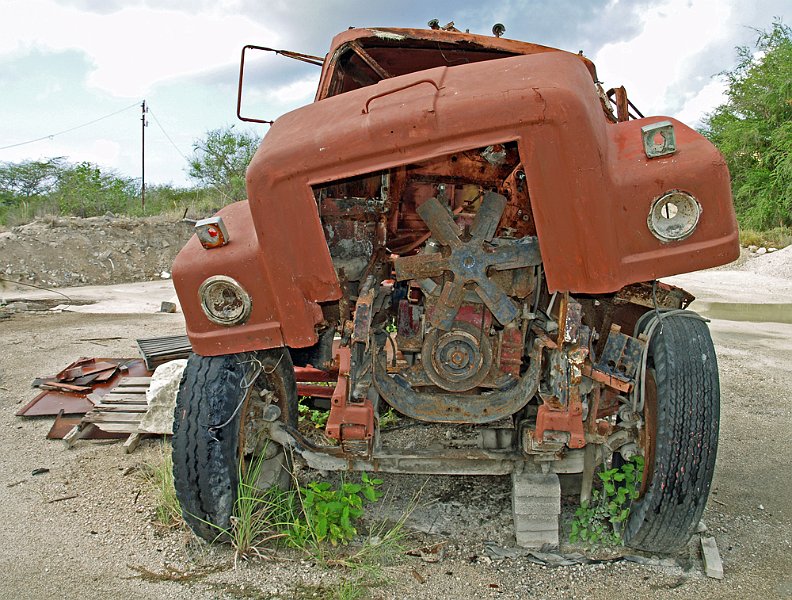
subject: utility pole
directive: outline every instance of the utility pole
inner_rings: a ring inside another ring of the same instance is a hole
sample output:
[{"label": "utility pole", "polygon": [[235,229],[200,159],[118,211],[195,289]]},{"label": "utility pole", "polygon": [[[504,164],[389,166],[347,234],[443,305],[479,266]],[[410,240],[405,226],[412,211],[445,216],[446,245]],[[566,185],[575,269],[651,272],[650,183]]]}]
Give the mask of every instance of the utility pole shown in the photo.
[{"label": "utility pole", "polygon": [[145,215],[145,129],[148,124],[146,116],[148,109],[145,99],[141,103],[142,116],[141,114],[141,171],[142,175],[141,179],[142,183],[141,188],[141,206],[143,215]]}]

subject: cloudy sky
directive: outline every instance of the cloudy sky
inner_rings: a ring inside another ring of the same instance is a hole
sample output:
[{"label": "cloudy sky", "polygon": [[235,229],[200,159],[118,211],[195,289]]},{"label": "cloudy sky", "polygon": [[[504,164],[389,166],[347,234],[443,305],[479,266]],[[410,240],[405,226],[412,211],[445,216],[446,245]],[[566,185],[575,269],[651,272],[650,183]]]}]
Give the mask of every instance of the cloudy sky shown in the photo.
[{"label": "cloudy sky", "polygon": [[[301,0],[0,0],[0,162],[63,156],[72,161],[91,161],[131,177],[140,177],[141,147],[140,102],[145,98],[151,109],[146,136],[146,183],[188,184],[185,157],[192,153],[192,143],[210,129],[232,124],[264,134],[267,126],[242,124],[235,117],[239,51],[244,44],[255,44],[324,56],[332,36],[350,26],[424,27],[432,18],[487,35],[496,21],[506,24],[506,36],[584,53],[594,60],[606,87],[625,84],[632,100],[646,114],[668,114],[692,125],[722,100],[722,83],[712,76],[735,65],[735,46],[752,44],[757,36],[752,28],[767,28],[776,16],[792,22],[790,0],[507,0],[484,3],[479,0],[404,1]],[[270,119],[312,100],[320,68],[268,54],[255,63],[255,88],[245,111]],[[52,135],[98,119],[102,120],[59,135]]]}]

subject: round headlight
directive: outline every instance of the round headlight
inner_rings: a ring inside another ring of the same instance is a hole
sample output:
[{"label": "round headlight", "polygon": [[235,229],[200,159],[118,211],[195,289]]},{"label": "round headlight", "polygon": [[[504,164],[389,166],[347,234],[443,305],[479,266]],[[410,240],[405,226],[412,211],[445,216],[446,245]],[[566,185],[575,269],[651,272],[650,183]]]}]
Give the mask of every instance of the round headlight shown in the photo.
[{"label": "round headlight", "polygon": [[662,195],[654,201],[647,219],[647,223],[650,230],[660,241],[666,242],[682,240],[690,236],[697,227],[702,210],[700,205],[693,196],[685,192],[674,190]]},{"label": "round headlight", "polygon": [[219,275],[206,279],[199,288],[199,296],[202,308],[208,319],[215,323],[228,326],[243,323],[250,315],[252,303],[250,297],[240,284],[230,277]]}]

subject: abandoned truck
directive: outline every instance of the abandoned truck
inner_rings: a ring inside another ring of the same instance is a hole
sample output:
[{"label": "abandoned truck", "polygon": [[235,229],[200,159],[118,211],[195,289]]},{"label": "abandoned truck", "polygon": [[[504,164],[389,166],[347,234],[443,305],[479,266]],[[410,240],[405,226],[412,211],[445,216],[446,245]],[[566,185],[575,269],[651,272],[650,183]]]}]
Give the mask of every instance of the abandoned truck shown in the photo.
[{"label": "abandoned truck", "polygon": [[[727,168],[719,152],[699,134],[671,117],[642,117],[621,88],[604,90],[593,63],[582,55],[504,38],[470,34],[434,25],[429,29],[353,28],[336,36],[324,60],[315,102],[276,119],[247,170],[247,201],[234,203],[196,225],[197,231],[175,260],[173,276],[193,350],[183,377],[175,411],[173,452],[176,487],[186,520],[200,536],[213,540],[230,523],[240,469],[264,452],[261,488],[289,484],[290,461],[298,456],[314,469],[428,474],[512,475],[516,541],[527,548],[558,544],[559,475],[579,474],[581,499],[590,498],[594,471],[601,463],[642,455],[645,464],[639,494],[622,533],[626,544],[651,552],[674,552],[687,542],[704,509],[714,468],[719,426],[719,383],[716,358],[706,322],[686,308],[693,296],[657,279],[724,264],[739,256],[738,237]],[[301,395],[329,410],[323,443],[297,430],[298,404]],[[393,436],[380,425],[380,415],[391,409],[413,427]],[[411,430],[438,434],[432,443],[401,443]]]}]

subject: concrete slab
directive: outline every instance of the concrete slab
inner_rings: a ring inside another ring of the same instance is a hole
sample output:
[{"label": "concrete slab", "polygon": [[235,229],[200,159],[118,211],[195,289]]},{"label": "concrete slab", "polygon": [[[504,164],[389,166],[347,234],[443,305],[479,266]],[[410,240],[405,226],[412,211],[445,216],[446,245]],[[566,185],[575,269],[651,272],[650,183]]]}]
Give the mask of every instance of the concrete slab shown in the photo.
[{"label": "concrete slab", "polygon": [[[0,290],[0,299],[6,303],[27,300],[51,301],[56,300],[60,303],[55,309],[83,313],[118,314],[135,314],[159,312],[163,302],[173,302],[181,312],[171,279],[104,286],[85,286],[69,288],[58,288],[52,291],[41,290],[13,284],[9,284]],[[88,303],[70,305],[60,293],[79,303]]]}]

